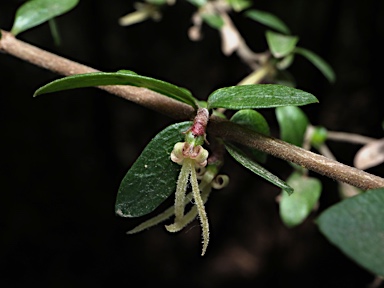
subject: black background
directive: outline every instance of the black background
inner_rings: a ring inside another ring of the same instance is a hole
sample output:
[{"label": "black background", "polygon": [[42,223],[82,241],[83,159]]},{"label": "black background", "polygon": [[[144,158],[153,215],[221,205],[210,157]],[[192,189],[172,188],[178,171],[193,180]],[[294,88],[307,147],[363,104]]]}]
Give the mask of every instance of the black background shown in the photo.
[{"label": "black background", "polygon": [[[285,228],[279,218],[276,200],[279,190],[245,170],[228,158],[223,171],[231,176],[231,183],[227,188],[214,193],[206,204],[211,226],[211,240],[206,256],[200,257],[201,242],[199,225],[196,221],[180,233],[171,236],[161,225],[137,235],[128,236],[124,233],[143,219],[123,219],[114,215],[114,201],[121,179],[150,139],[170,123],[171,119],[96,89],[73,90],[31,98],[35,89],[59,76],[4,54],[0,54],[0,245],[1,287],[38,284],[49,287],[111,287],[117,285],[124,287],[158,285],[190,287],[365,287],[373,281],[373,276],[351,261],[321,235],[313,221],[318,213],[339,200],[336,182],[322,177],[324,188],[319,210],[302,225],[292,229]],[[57,19],[63,42],[60,48],[54,45],[46,24],[18,35],[20,39],[74,60],[104,71],[128,69],[188,88],[200,99],[204,99],[215,89],[236,84],[251,71],[235,56],[225,57],[220,50],[220,40],[218,32],[204,25],[204,38],[199,42],[191,42],[186,36],[194,6],[182,1],[164,11],[163,20],[158,23],[150,21],[129,27],[119,27],[117,19],[132,10],[132,1],[82,0],[75,10]],[[259,0],[253,7],[277,14],[300,39],[299,45],[312,50],[328,61],[336,71],[337,81],[333,86],[307,61],[298,56],[290,70],[296,78],[297,87],[316,95],[321,103],[304,107],[311,122],[335,130],[354,132],[377,138],[382,137],[382,49],[378,42],[384,37],[384,2],[377,0],[360,1],[304,0],[269,1]],[[239,15],[232,15],[237,26],[251,48],[258,52],[265,51],[264,27]],[[0,5],[0,28],[10,30],[16,9],[24,1],[3,1]],[[340,162],[350,164],[359,146],[341,143],[329,143]],[[290,174],[290,166],[281,160],[270,157],[266,167],[284,179]],[[269,121],[273,136],[279,136],[273,110],[262,112]],[[368,170],[374,174],[383,175],[383,165]],[[173,202],[171,198],[157,212]]]}]

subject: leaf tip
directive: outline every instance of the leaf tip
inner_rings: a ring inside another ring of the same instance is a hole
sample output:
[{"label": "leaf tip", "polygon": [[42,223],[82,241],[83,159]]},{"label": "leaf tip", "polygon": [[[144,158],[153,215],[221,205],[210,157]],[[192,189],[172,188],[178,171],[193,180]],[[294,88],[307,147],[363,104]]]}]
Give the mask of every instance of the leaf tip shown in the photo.
[{"label": "leaf tip", "polygon": [[115,210],[115,214],[121,217],[132,217],[132,215],[127,214],[126,215],[118,205]]},{"label": "leaf tip", "polygon": [[286,193],[290,196],[293,194],[294,190],[292,187],[289,186],[282,189],[286,192],[288,192]]}]

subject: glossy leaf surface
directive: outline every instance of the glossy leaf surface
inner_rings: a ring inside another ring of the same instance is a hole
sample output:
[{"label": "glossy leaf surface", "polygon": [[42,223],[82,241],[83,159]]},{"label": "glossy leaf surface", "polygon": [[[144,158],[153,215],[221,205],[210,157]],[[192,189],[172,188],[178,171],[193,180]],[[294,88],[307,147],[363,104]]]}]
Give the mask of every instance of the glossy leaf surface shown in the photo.
[{"label": "glossy leaf surface", "polygon": [[279,205],[280,212],[280,216],[282,220],[287,227],[292,227],[301,224],[307,217],[311,212],[317,203],[321,193],[321,183],[318,179],[302,175],[300,173],[294,172],[287,180],[287,184],[293,188],[295,192],[291,195],[286,195],[288,194],[282,192]]},{"label": "glossy leaf surface", "polygon": [[190,105],[196,108],[196,100],[188,90],[161,80],[139,75],[134,72],[127,70],[122,70],[117,72],[99,72],[75,75],[66,77],[53,81],[38,89],[34,94],[34,96],[70,89],[109,85],[129,85],[147,88],[154,91]]},{"label": "glossy leaf surface", "polygon": [[175,191],[177,179],[181,166],[175,163],[170,160],[170,155],[175,144],[183,140],[184,136],[183,132],[191,126],[192,122],[183,122],[169,126],[154,137],[146,147],[124,177],[119,188],[116,201],[115,210],[116,214],[123,217],[138,217],[150,213]]},{"label": "glossy leaf surface", "polygon": [[335,245],[356,262],[373,273],[380,276],[384,277],[384,189],[370,190],[363,194],[346,199],[332,206],[323,212],[317,220],[321,232],[327,237],[329,241]]},{"label": "glossy leaf surface", "polygon": [[215,91],[209,96],[207,101],[209,109],[214,108],[222,108],[239,110],[242,109],[269,108],[292,105],[297,106],[319,102],[314,95],[292,87],[274,84],[255,84],[253,85],[248,85],[234,86],[222,88]]},{"label": "glossy leaf surface", "polygon": [[276,16],[268,12],[259,10],[251,9],[253,10],[249,10],[244,14],[248,17],[258,22],[267,26],[284,34],[290,34],[290,31],[283,21]]},{"label": "glossy leaf surface", "polygon": [[14,23],[11,32],[14,36],[18,34],[45,22],[55,17],[63,14],[67,12],[73,8],[78,4],[79,0],[30,0],[25,3],[17,10]]},{"label": "glossy leaf surface", "polygon": [[293,194],[293,188],[263,167],[258,164],[251,159],[242,151],[231,144],[226,142],[225,144],[225,148],[234,159],[246,168],[261,177],[268,181],[284,190],[289,194]]}]

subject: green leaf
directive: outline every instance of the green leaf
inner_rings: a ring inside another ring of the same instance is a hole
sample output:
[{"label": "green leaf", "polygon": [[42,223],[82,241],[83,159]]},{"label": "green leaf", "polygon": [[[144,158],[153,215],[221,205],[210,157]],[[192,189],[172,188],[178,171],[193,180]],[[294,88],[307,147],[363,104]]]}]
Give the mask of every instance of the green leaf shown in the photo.
[{"label": "green leaf", "polygon": [[71,89],[107,85],[129,85],[148,88],[149,89],[190,105],[196,108],[197,106],[195,98],[192,96],[191,92],[184,88],[179,87],[164,81],[144,76],[139,75],[134,72],[127,70],[119,70],[121,71],[111,73],[105,72],[100,72],[81,74],[70,76],[53,81],[35,91],[34,96],[54,92]]},{"label": "green leaf", "polygon": [[269,48],[272,54],[275,58],[280,58],[284,57],[293,52],[299,39],[297,36],[289,36],[281,34],[271,31],[266,31],[266,37]]},{"label": "green leaf", "polygon": [[249,10],[244,14],[248,17],[258,22],[267,26],[284,34],[290,34],[290,30],[283,21],[276,16],[268,12],[252,9],[253,10]]},{"label": "green leaf", "polygon": [[280,130],[280,138],[285,141],[300,147],[302,146],[307,127],[309,122],[307,117],[303,111],[299,108],[294,106],[287,106],[285,107],[278,107],[275,112],[279,124]]},{"label": "green leaf", "polygon": [[314,208],[318,201],[321,193],[321,183],[318,179],[305,176],[299,173],[295,172],[287,179],[287,184],[291,186],[295,191],[292,195],[288,195],[282,192],[280,201],[279,205],[280,211],[280,216],[282,220],[287,227],[293,227],[300,224],[304,221]]},{"label": "green leaf", "polygon": [[224,25],[224,21],[220,15],[203,13],[201,16],[205,23],[206,23],[210,26],[215,29],[219,29]]},{"label": "green leaf", "polygon": [[183,122],[169,126],[154,137],[146,147],[122,180],[117,196],[115,207],[116,214],[123,217],[138,217],[150,213],[175,191],[177,179],[181,166],[175,163],[170,160],[170,155],[175,144],[183,140],[184,136],[183,132],[191,126],[192,122]]},{"label": "green leaf", "polygon": [[[252,130],[265,135],[270,135],[270,131],[269,126],[267,122],[263,116],[257,111],[248,109],[244,109],[239,111],[234,114],[230,120],[231,121],[244,126]],[[250,149],[252,154],[258,162],[264,163],[266,160],[267,154],[255,149]]]},{"label": "green leaf", "polygon": [[53,39],[56,46],[60,46],[61,42],[61,39],[57,24],[54,18],[53,19],[49,19],[48,22],[51,34]]},{"label": "green leaf", "polygon": [[186,0],[195,6],[199,7],[204,5],[209,1],[207,0]]},{"label": "green leaf", "polygon": [[332,243],[352,259],[366,269],[377,275],[384,277],[384,188],[374,190],[370,190],[363,194],[349,198],[340,202],[324,211],[317,220],[320,230],[328,239]]},{"label": "green leaf", "polygon": [[233,158],[242,165],[259,176],[270,182],[275,185],[284,190],[289,194],[293,194],[293,188],[273,174],[255,162],[251,159],[242,151],[237,148],[233,145],[227,142],[225,142],[226,149]]},{"label": "green leaf", "polygon": [[167,4],[167,0],[146,0],[146,2],[151,4],[158,5],[163,5]]},{"label": "green leaf", "polygon": [[242,109],[267,108],[292,105],[297,106],[319,102],[314,95],[295,88],[274,84],[255,84],[253,85],[248,85],[234,86],[222,88],[215,91],[209,96],[207,101],[209,109],[216,108],[222,108],[239,110]]},{"label": "green leaf", "polygon": [[317,148],[321,145],[326,141],[328,136],[327,130],[325,127],[319,126],[315,126],[317,127],[314,127],[311,139],[311,145]]},{"label": "green leaf", "polygon": [[294,54],[289,54],[283,58],[278,62],[276,63],[276,67],[280,70],[284,70],[291,66],[294,60]]},{"label": "green leaf", "polygon": [[30,0],[25,3],[17,10],[14,23],[11,32],[14,36],[18,34],[45,22],[55,17],[63,14],[67,12],[73,8],[78,4],[79,0],[54,0],[56,1],[48,0]]},{"label": "green leaf", "polygon": [[335,82],[336,78],[335,73],[330,65],[324,60],[319,56],[313,52],[304,48],[297,47],[294,49],[294,53],[299,54],[303,56],[308,60],[318,69],[319,69],[322,74],[326,77],[328,81],[332,83]]},{"label": "green leaf", "polygon": [[239,12],[251,6],[252,5],[252,1],[248,0],[227,0],[227,2],[232,8],[235,12]]}]

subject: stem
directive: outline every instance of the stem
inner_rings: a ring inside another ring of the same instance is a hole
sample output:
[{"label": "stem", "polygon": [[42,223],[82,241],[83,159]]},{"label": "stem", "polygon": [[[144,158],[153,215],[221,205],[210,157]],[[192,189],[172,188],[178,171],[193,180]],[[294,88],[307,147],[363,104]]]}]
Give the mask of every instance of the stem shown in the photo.
[{"label": "stem", "polygon": [[331,131],[327,131],[327,140],[341,141],[353,143],[358,144],[362,144],[364,145],[376,140],[378,140],[377,139],[357,134],[352,133],[340,132]]},{"label": "stem", "polygon": [[[322,156],[303,149],[280,140],[262,135],[231,122],[217,117],[211,116],[208,127],[208,131],[214,136],[239,143],[262,151],[288,161],[301,165],[306,168],[339,181],[345,182],[362,189],[371,189],[384,187],[384,179],[357,169],[326,158]],[[19,40],[9,33],[2,30],[2,37],[0,40],[0,51],[9,54],[38,66],[52,71],[62,75],[69,75],[93,72],[97,70],[53,54]],[[138,104],[156,111],[178,120],[190,119],[194,117],[195,111],[191,106],[177,101],[147,89],[130,86],[104,86],[99,88]]]},{"label": "stem", "polygon": [[238,124],[213,116],[208,127],[208,132],[212,135],[257,149],[282,159],[302,166],[308,169],[336,180],[347,183],[365,190],[384,187],[384,179],[380,177],[370,174],[358,169],[351,167],[301,148],[278,139],[259,134]]},{"label": "stem", "polygon": [[268,64],[263,64],[265,65],[256,70],[240,81],[237,85],[257,84],[261,83],[264,78],[269,74],[272,69],[272,67]]},{"label": "stem", "polygon": [[[100,72],[96,69],[89,67],[59,56],[16,39],[11,33],[1,30],[2,36],[0,40],[0,52],[6,53],[35,65],[65,76],[87,73]],[[102,86],[98,88],[140,105],[161,113],[177,120],[183,120],[193,118],[195,113],[194,109],[190,106],[150,90],[143,88],[125,85],[111,85],[107,86]]]}]

